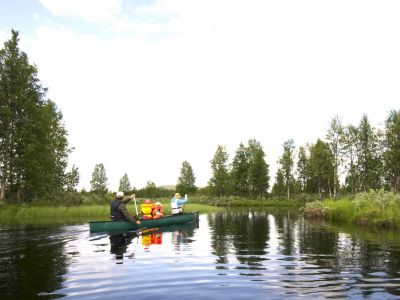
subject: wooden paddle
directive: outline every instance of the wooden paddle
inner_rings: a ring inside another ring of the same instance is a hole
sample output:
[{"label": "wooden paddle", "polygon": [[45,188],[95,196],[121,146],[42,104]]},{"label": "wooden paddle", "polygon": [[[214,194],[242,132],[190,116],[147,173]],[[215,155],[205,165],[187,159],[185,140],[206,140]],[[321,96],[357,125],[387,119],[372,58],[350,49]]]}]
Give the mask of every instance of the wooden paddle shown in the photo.
[{"label": "wooden paddle", "polygon": [[135,194],[131,195],[133,196],[136,213],[136,216],[139,217],[138,215],[138,211],[136,201]]}]

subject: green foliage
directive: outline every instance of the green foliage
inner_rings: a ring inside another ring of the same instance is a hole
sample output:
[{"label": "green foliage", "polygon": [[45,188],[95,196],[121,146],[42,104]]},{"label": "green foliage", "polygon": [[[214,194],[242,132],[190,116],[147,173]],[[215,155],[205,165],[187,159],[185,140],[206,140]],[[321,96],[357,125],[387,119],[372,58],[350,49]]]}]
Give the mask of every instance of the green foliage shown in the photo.
[{"label": "green foliage", "polygon": [[281,157],[278,162],[281,166],[281,170],[283,177],[284,182],[284,186],[286,190],[288,200],[290,197],[290,188],[293,187],[294,176],[293,172],[294,160],[294,148],[295,150],[294,142],[291,138],[290,140],[285,141],[283,147],[283,153]]},{"label": "green foliage", "polygon": [[359,186],[358,181],[359,183],[359,175],[357,171],[357,146],[356,148],[357,142],[357,128],[351,125],[350,125],[345,128],[344,143],[344,155],[347,162],[346,166],[347,168],[347,175],[345,181],[346,190],[354,195],[357,191]]},{"label": "green foliage", "polygon": [[248,146],[249,168],[248,173],[249,193],[250,197],[260,199],[267,196],[269,187],[269,166],[266,162],[264,158],[265,155],[261,144],[257,141],[253,139],[248,141]]},{"label": "green foliage", "polygon": [[61,193],[65,184],[65,170],[69,152],[66,131],[62,121],[62,115],[54,103],[46,98],[46,89],[42,87],[37,76],[37,68],[29,63],[27,55],[18,48],[18,32],[12,30],[12,38],[4,44],[4,48],[0,50],[0,163],[2,167],[0,173],[0,185],[2,189],[0,197],[6,196],[10,202],[32,202],[41,198],[54,199]]},{"label": "green foliage", "polygon": [[381,142],[380,138],[381,134],[378,130],[372,128],[366,115],[364,115],[357,130],[357,142],[356,146],[357,152],[357,171],[359,175],[359,184],[358,191],[367,191],[370,189],[378,189],[382,187],[382,182],[381,182],[383,167],[381,157],[382,154],[380,150]]},{"label": "green foliage", "polygon": [[339,200],[327,200],[323,201],[324,205],[329,208],[328,209],[328,219],[336,221],[347,222],[354,222],[355,210],[354,206],[352,202],[346,199],[341,199]]},{"label": "green foliage", "polygon": [[211,161],[212,176],[209,182],[209,187],[213,194],[220,197],[225,195],[229,193],[229,188],[230,184],[229,179],[229,173],[227,165],[228,155],[226,151],[224,146],[218,145],[217,149],[213,158]]},{"label": "green foliage", "polygon": [[370,225],[396,228],[400,228],[400,195],[390,192],[386,192],[382,190],[370,191],[357,194],[352,200],[347,199],[335,200],[325,200],[322,202],[317,202],[307,203],[303,209],[303,213],[308,212],[305,216],[312,217],[318,214],[318,207],[327,208],[326,217],[331,220],[342,221],[364,225]]},{"label": "green foliage", "polygon": [[108,189],[108,182],[107,184],[108,179],[106,175],[106,170],[103,164],[101,162],[100,164],[96,164],[94,170],[92,174],[92,178],[90,182],[91,186],[91,191],[99,194],[103,194],[107,193]]},{"label": "green foliage", "polygon": [[144,189],[144,193],[147,197],[151,198],[155,198],[157,195],[157,190],[158,190],[154,182],[152,181],[148,181]]},{"label": "green foliage", "polygon": [[79,193],[80,199],[80,203],[83,205],[101,205],[106,204],[108,205],[111,201],[115,199],[115,193],[111,192],[104,193],[100,193],[91,191],[87,192],[83,191]]},{"label": "green foliage", "polygon": [[318,196],[314,194],[302,193],[297,195],[296,196],[295,200],[297,201],[299,205],[305,205],[305,203],[316,201],[318,201]]},{"label": "green foliage", "polygon": [[66,174],[65,179],[65,190],[68,191],[76,191],[76,186],[78,185],[80,176],[78,168],[74,165],[73,164],[71,171]]},{"label": "green foliage", "polygon": [[244,197],[249,195],[248,175],[249,165],[249,161],[247,153],[248,151],[246,147],[241,143],[236,151],[236,152],[232,162],[230,175],[232,186],[232,191],[233,195],[240,196]]},{"label": "green foliage", "polygon": [[394,111],[393,109],[390,113],[385,123],[385,142],[386,150],[384,153],[385,177],[388,187],[394,191],[400,192],[400,111]]},{"label": "green foliage", "polygon": [[131,192],[132,190],[132,188],[127,174],[125,173],[121,179],[120,178],[119,185],[119,191],[121,191],[125,193],[123,194],[127,194]]},{"label": "green foliage", "polygon": [[382,189],[380,190],[370,190],[369,192],[365,192],[357,194],[353,201],[354,207],[358,209],[364,208],[372,205],[381,209],[384,210],[392,206],[396,206],[400,205],[400,195],[392,192],[386,192]]},{"label": "green foliage", "polygon": [[155,184],[151,181],[149,181],[144,188],[136,190],[134,188],[133,193],[135,193],[137,197],[148,198],[154,199],[155,198],[168,197],[168,199],[174,194],[174,190],[164,188],[155,186]]},{"label": "green foliage", "polygon": [[381,132],[371,126],[366,115],[364,115],[358,127],[348,126],[345,131],[344,148],[347,165],[347,174],[345,182],[348,191],[354,194],[372,189],[379,189],[383,187],[382,177],[384,179],[384,172],[382,154],[382,148],[383,144]]},{"label": "green foliage", "polygon": [[234,206],[242,207],[265,206],[295,206],[300,204],[296,201],[284,199],[254,199],[244,198],[236,196],[227,196],[219,197],[204,195],[199,195],[197,194],[193,196],[189,196],[189,200],[190,204],[201,204],[214,206],[231,207],[236,207]]},{"label": "green foliage", "polygon": [[286,193],[286,188],[284,176],[282,171],[283,170],[279,168],[277,171],[275,180],[275,184],[274,184],[272,189],[271,194],[273,197],[284,197]]},{"label": "green foliage", "polygon": [[176,187],[176,191],[178,191],[182,194],[186,194],[195,193],[197,190],[195,183],[196,178],[195,178],[192,167],[191,166],[187,161],[183,161],[179,178]]},{"label": "green foliage", "polygon": [[298,175],[297,180],[299,187],[301,193],[304,193],[306,189],[306,185],[308,177],[308,171],[307,167],[308,163],[308,159],[305,147],[299,147],[299,148],[297,164],[297,173]]},{"label": "green foliage", "polygon": [[329,193],[332,187],[331,185],[333,181],[333,168],[332,153],[329,147],[326,143],[319,139],[318,139],[315,145],[310,146],[310,156],[308,165],[307,169],[309,170],[309,178],[307,183],[309,191],[319,194],[320,199],[322,199],[323,195]]},{"label": "green foliage", "polygon": [[344,142],[345,138],[344,129],[338,116],[332,119],[329,130],[328,130],[326,138],[332,154],[333,172],[333,180],[332,184],[333,188],[333,198],[336,199],[337,197],[337,192],[339,185],[338,179],[339,167],[343,163],[344,149]]},{"label": "green foliage", "polygon": [[25,205],[21,206],[11,205],[5,205],[0,212],[0,224],[50,224],[81,223],[85,223],[89,221],[109,219],[109,207],[104,205],[80,206],[69,207],[65,206],[31,206]]}]

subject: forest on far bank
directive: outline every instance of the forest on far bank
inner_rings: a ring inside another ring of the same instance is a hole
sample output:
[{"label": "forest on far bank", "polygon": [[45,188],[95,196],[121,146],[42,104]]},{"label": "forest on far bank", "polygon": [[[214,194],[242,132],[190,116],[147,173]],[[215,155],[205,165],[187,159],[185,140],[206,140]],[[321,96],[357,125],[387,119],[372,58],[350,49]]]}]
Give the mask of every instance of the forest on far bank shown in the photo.
[{"label": "forest on far bank", "polygon": [[[212,173],[206,187],[197,188],[195,173],[189,161],[183,161],[180,167],[180,175],[173,190],[157,186],[154,182],[149,181],[144,188],[136,189],[131,183],[127,174],[121,174],[119,189],[127,194],[136,193],[138,197],[158,198],[169,197],[176,191],[193,195],[212,197],[228,197],[233,196],[245,199],[283,199],[303,198],[318,199],[327,198],[336,199],[341,196],[355,194],[372,190],[384,190],[399,193],[400,189],[400,110],[391,110],[386,119],[384,129],[371,126],[367,115],[363,115],[358,125],[342,124],[340,117],[336,116],[332,119],[324,139],[318,139],[305,145],[296,146],[293,139],[287,139],[283,144],[276,174],[270,174],[269,164],[266,160],[263,145],[255,139],[240,144],[230,160],[224,145],[217,145],[215,153],[210,159]],[[62,113],[54,102],[47,97],[47,90],[40,84],[37,67],[29,63],[27,54],[19,49],[18,31],[12,30],[12,36],[0,51],[0,201],[10,203],[41,203],[68,204],[103,203],[113,197],[108,187],[106,167],[101,163],[97,164],[93,170],[90,191],[76,190],[80,180],[79,167],[74,165],[71,169],[67,170],[69,154],[73,151],[68,144],[68,134],[64,126]]]}]

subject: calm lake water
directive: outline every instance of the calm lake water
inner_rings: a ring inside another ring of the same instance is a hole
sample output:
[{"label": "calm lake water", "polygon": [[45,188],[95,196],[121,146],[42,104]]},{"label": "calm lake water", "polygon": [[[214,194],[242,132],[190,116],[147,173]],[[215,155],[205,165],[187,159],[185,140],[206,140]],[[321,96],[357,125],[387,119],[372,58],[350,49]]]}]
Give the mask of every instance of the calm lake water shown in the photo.
[{"label": "calm lake water", "polygon": [[274,209],[262,211],[234,211],[216,214],[200,215],[199,224],[189,224],[184,226],[168,228],[142,236],[129,233],[114,235],[89,233],[88,224],[46,227],[0,228],[0,299],[53,299],[57,298],[78,299],[185,299],[315,299],[339,298],[360,299],[400,299],[400,241],[398,232],[380,231],[356,227],[347,227],[304,220],[295,212]]}]

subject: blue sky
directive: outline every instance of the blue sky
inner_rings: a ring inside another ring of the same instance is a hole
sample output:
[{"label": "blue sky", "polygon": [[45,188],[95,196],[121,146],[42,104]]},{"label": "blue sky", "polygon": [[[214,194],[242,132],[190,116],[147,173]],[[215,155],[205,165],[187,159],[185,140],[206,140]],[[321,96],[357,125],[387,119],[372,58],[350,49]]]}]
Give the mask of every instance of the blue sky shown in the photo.
[{"label": "blue sky", "polygon": [[90,177],[96,163],[104,163],[109,179],[109,189],[116,190],[122,174],[127,173],[133,185],[140,188],[150,180],[159,185],[176,183],[183,160],[187,160],[193,167],[198,185],[204,186],[211,175],[210,162],[218,144],[225,145],[231,158],[241,142],[246,143],[251,137],[259,140],[264,147],[267,162],[271,165],[270,176],[275,177],[276,166],[284,141],[293,138],[297,146],[315,142],[318,137],[323,138],[333,116],[340,115],[343,123],[357,125],[363,114],[367,114],[373,126],[381,127],[390,110],[399,108],[400,54],[400,1],[332,1],[310,0],[305,1],[223,0],[164,0],[142,1],[104,0],[68,0],[8,1],[0,0],[0,43],[9,38],[11,27],[20,32],[21,48],[38,67],[40,81],[49,89],[48,96],[55,101],[63,113],[71,147],[76,148],[70,158],[70,164],[77,164],[81,173],[81,187],[89,188]]}]

